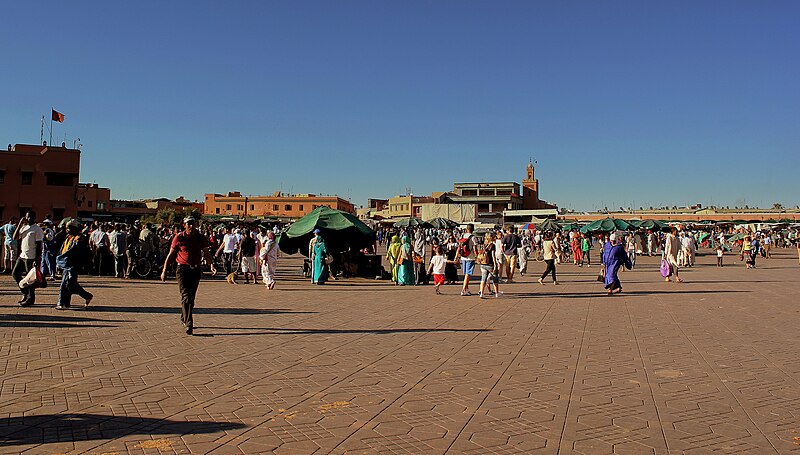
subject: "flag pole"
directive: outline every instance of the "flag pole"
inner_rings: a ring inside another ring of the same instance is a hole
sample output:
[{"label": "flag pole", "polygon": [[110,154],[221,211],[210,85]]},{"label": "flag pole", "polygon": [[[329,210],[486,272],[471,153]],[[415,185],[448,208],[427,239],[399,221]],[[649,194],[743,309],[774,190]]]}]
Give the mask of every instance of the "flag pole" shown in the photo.
[{"label": "flag pole", "polygon": [[44,120],[44,116],[43,114],[41,119],[40,136],[40,145],[42,145],[43,141]]},{"label": "flag pole", "polygon": [[52,116],[53,118],[52,112],[54,109],[55,108],[51,107],[51,112],[50,129],[50,140],[49,145],[52,146],[52,120],[53,122]]}]

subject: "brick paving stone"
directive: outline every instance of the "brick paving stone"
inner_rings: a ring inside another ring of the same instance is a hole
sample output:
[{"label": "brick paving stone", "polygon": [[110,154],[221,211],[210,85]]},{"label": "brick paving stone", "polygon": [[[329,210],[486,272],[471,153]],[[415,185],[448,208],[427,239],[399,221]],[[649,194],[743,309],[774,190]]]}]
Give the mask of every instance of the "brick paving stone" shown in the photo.
[{"label": "brick paving stone", "polygon": [[[229,285],[219,278],[202,281],[196,312],[196,337],[181,333],[176,283],[84,277],[81,282],[97,296],[89,309],[54,311],[57,288],[52,286],[36,294],[39,304],[31,308],[17,307],[18,291],[8,275],[0,279],[0,453],[220,453],[332,453],[601,454],[800,453],[800,368],[797,295],[797,261],[794,250],[779,250],[774,259],[762,260],[758,269],[746,271],[738,261],[717,269],[712,255],[700,255],[698,266],[682,271],[686,284],[664,283],[658,274],[656,258],[639,258],[638,269],[621,274],[625,293],[607,298],[594,278],[598,269],[559,265],[562,286],[539,286],[530,275],[504,287],[501,299],[460,297],[456,286],[444,286],[445,296],[434,296],[431,287],[400,288],[372,280],[350,279],[313,287],[295,274],[300,266],[298,257],[281,258],[278,287],[269,293],[261,285]],[[544,265],[532,262],[529,269],[539,272]]]}]

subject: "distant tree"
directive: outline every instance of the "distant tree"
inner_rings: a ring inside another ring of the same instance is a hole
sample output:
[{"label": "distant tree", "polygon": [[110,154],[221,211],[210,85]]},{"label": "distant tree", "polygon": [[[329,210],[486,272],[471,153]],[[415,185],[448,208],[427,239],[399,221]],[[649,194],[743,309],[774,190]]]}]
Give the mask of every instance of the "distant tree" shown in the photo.
[{"label": "distant tree", "polygon": [[783,210],[784,208],[782,204],[780,203],[774,203],[772,207],[773,210]]}]

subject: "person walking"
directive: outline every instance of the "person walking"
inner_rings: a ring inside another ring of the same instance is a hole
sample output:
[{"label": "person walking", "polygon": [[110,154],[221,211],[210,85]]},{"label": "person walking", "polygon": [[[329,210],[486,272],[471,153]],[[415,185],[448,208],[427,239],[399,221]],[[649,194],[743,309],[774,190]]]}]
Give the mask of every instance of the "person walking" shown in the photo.
[{"label": "person walking", "polygon": [[126,247],[125,253],[127,262],[126,278],[133,279],[134,275],[134,271],[138,260],[138,254],[140,242],[140,237],[139,222],[138,220],[127,230]]},{"label": "person walking", "polygon": [[677,257],[681,249],[681,243],[677,235],[677,229],[673,226],[670,232],[666,235],[663,254],[670,267],[670,274],[664,278],[666,282],[671,281],[671,278],[674,274],[675,282],[680,282],[684,281],[679,276],[679,269]]},{"label": "person walking", "polygon": [[62,280],[59,290],[58,301],[55,308],[58,310],[65,310],[71,308],[71,298],[75,293],[85,300],[85,306],[88,307],[93,299],[93,295],[84,289],[78,281],[78,270],[88,253],[85,241],[81,239],[81,225],[76,221],[72,220],[67,225],[67,235],[61,247],[59,254],[56,258],[56,262],[59,268],[62,269]]},{"label": "person walking", "polygon": [[[40,226],[36,225],[36,213],[30,210],[18,223],[13,235],[13,239],[18,243],[20,250],[19,255],[12,269],[12,274],[16,283],[19,284],[29,271],[37,267],[41,262],[43,247],[44,234]],[[35,302],[35,286],[31,285],[20,289],[23,296],[19,303],[22,307],[32,306]]]},{"label": "person walking", "polygon": [[571,242],[571,246],[573,253],[573,260],[575,265],[582,267],[583,263],[583,258],[581,250],[581,240],[580,236],[576,234],[573,238]]},{"label": "person walking", "polygon": [[93,252],[93,264],[92,266],[95,276],[104,276],[108,266],[107,263],[107,259],[109,251],[109,238],[102,225],[94,223],[89,238],[91,248]]},{"label": "person walking", "polygon": [[121,224],[116,224],[113,231],[109,234],[110,249],[114,257],[115,275],[118,278],[125,278],[127,270],[127,258],[126,254],[127,246],[127,233],[123,228]]},{"label": "person walking", "polygon": [[545,232],[542,250],[543,248],[543,258],[546,264],[546,268],[544,272],[538,280],[539,284],[544,285],[544,280],[548,275],[552,275],[553,284],[558,285],[556,270],[557,247],[555,242],[553,239],[553,232]]},{"label": "person walking", "polygon": [[279,248],[275,239],[275,234],[272,232],[267,232],[267,240],[260,252],[260,257],[262,265],[262,275],[265,286],[271,291],[275,285],[275,277],[277,268],[278,252]]},{"label": "person walking", "polygon": [[312,284],[323,285],[329,277],[329,269],[326,258],[329,256],[329,252],[319,229],[315,229],[314,232],[315,236],[312,240],[313,244],[312,265]]},{"label": "person walking", "polygon": [[253,279],[253,284],[256,284],[256,260],[255,258],[257,245],[256,241],[252,236],[249,229],[245,229],[240,245],[238,256],[239,263],[245,280],[245,284],[249,284],[249,278],[251,274]]},{"label": "person walking", "polygon": [[398,262],[398,284],[401,286],[414,285],[415,281],[414,276],[414,271],[413,250],[410,239],[407,235],[403,235],[398,255],[397,264]]},{"label": "person walking", "polygon": [[632,265],[632,268],[635,267],[637,250],[636,241],[636,235],[632,230],[626,238],[626,249],[627,253]]},{"label": "person walking", "polygon": [[53,224],[51,220],[45,219],[42,224],[43,236],[43,248],[41,270],[42,276],[46,279],[50,279],[51,281],[55,281],[56,269],[55,256],[56,258],[57,248],[55,232],[52,228]]},{"label": "person walking", "polygon": [[193,318],[193,309],[195,305],[196,294],[202,274],[201,264],[204,259],[210,266],[213,275],[217,272],[207,248],[207,239],[196,229],[196,220],[190,216],[183,220],[184,230],[173,237],[169,252],[165,260],[160,278],[165,283],[168,266],[174,261],[177,263],[176,276],[181,297],[181,322],[187,335],[192,335],[194,323]]},{"label": "person walking", "polygon": [[455,238],[455,237],[452,233],[448,235],[448,240],[445,246],[446,247],[445,254],[447,261],[445,268],[445,284],[453,284],[459,281],[457,267],[458,243]]},{"label": "person walking", "polygon": [[513,231],[513,226],[507,226],[505,234],[502,239],[502,243],[503,249],[502,253],[504,258],[504,265],[507,283],[513,283],[518,254],[519,238]]},{"label": "person walking", "polygon": [[10,273],[16,262],[18,251],[18,244],[16,240],[14,240],[14,233],[17,227],[17,217],[12,216],[7,224],[3,225],[0,229],[2,232],[4,239],[4,252],[3,269],[1,273]]},{"label": "person walking", "polygon": [[459,240],[458,254],[461,259],[461,263],[464,276],[463,285],[460,296],[467,296],[471,295],[469,288],[469,285],[471,276],[474,272],[476,258],[475,249],[476,246],[473,233],[474,231],[474,225],[469,223],[466,227],[466,231]]},{"label": "person walking", "polygon": [[418,263],[415,259],[415,263],[418,264],[415,271],[417,285],[429,285],[429,280],[426,268],[426,262],[425,260],[427,251],[427,244],[426,233],[420,228],[417,229],[414,235],[414,256],[419,258]]},{"label": "person walking", "polygon": [[587,234],[583,234],[581,242],[581,252],[582,258],[586,260],[587,267],[591,267],[591,257],[590,253],[591,247],[591,242],[590,233],[585,233]]},{"label": "person walking", "polygon": [[487,290],[488,285],[488,292],[491,292],[492,284],[494,284],[495,290],[495,297],[500,297],[499,284],[499,268],[496,256],[495,234],[490,232],[485,235],[483,250],[478,253],[476,257],[476,261],[480,268],[481,272],[481,278],[479,296],[481,299],[486,298]]},{"label": "person walking", "polygon": [[392,278],[391,278],[395,285],[399,285],[398,276],[398,259],[400,254],[400,250],[402,246],[400,237],[397,234],[391,237],[391,242],[387,249],[387,259],[390,265]]},{"label": "person walking", "polygon": [[218,249],[214,255],[218,256],[222,254],[225,271],[226,276],[234,272],[233,266],[235,262],[234,261],[239,243],[239,236],[233,233],[231,227],[227,227],[226,232]]},{"label": "person walking", "polygon": [[622,289],[618,274],[620,267],[624,267],[630,270],[632,266],[631,262],[622,244],[617,241],[616,233],[612,233],[607,244],[608,248],[604,248],[603,258],[604,274],[604,288],[608,290],[608,295],[612,295],[613,292],[621,293]]}]

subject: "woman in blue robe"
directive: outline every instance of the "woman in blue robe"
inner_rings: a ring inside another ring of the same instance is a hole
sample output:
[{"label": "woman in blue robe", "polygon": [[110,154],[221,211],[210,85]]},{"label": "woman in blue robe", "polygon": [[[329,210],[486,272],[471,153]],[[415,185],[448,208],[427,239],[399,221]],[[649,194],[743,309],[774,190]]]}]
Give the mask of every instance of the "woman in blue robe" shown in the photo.
[{"label": "woman in blue robe", "polygon": [[618,274],[619,269],[623,266],[629,270],[632,268],[632,264],[622,244],[616,241],[616,235],[612,234],[608,242],[604,245],[603,254],[603,263],[605,271],[604,288],[608,290],[608,295],[611,295],[615,290],[619,293],[622,289]]},{"label": "woman in blue robe", "polygon": [[406,234],[402,238],[402,243],[398,257],[398,262],[397,271],[398,282],[401,286],[406,285],[414,285],[415,281],[414,276],[414,264],[410,239]]},{"label": "woman in blue robe", "polygon": [[329,273],[328,274],[329,266],[324,262],[329,253],[323,238],[318,232],[316,235],[316,240],[313,246],[313,260],[312,283],[317,284],[323,284],[327,281]]}]

